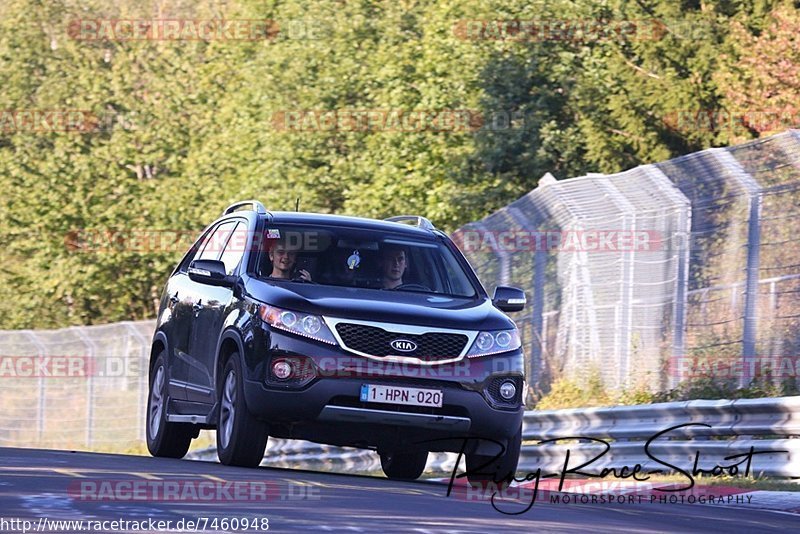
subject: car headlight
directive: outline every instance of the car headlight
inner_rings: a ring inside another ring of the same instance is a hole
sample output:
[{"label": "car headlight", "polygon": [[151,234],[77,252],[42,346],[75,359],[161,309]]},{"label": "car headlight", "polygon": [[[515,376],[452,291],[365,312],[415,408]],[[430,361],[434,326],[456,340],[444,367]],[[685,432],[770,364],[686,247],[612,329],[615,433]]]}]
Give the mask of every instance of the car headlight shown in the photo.
[{"label": "car headlight", "polygon": [[516,329],[493,331],[481,331],[476,338],[466,356],[470,358],[478,357],[501,353],[518,349],[522,346],[518,330]]},{"label": "car headlight", "polygon": [[259,305],[259,316],[266,323],[273,327],[295,334],[334,345],[338,344],[337,343],[329,328],[325,324],[319,316],[287,310],[264,304]]}]

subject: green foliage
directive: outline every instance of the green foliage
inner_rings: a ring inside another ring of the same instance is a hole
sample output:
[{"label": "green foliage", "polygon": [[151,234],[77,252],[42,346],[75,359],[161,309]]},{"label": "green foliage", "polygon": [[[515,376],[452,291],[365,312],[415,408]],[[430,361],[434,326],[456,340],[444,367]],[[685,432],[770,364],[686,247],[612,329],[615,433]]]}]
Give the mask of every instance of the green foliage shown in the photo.
[{"label": "green foliage", "polygon": [[708,377],[691,380],[682,383],[672,390],[654,395],[651,402],[665,402],[698,399],[734,399],[775,397],[796,395],[800,394],[797,383],[792,378],[776,384],[767,377],[754,378],[747,387],[739,387],[737,381],[712,378]]},{"label": "green foliage", "polygon": [[598,373],[593,373],[584,388],[576,382],[568,379],[561,379],[554,382],[549,393],[540,399],[535,405],[535,409],[556,409],[601,406],[617,404],[605,389]]},{"label": "green foliage", "polygon": [[798,128],[797,118],[800,113],[800,101],[797,82],[800,77],[800,42],[797,38],[800,27],[800,13],[791,3],[777,8],[764,19],[758,35],[753,35],[745,25],[746,21],[734,21],[731,33],[730,59],[723,63],[723,68],[716,73],[717,82],[724,96],[726,108],[743,119],[737,128],[731,129],[730,140],[735,142],[750,139],[755,135],[763,137],[777,133],[789,127]]},{"label": "green foliage", "polygon": [[633,405],[701,399],[728,399],[759,398],[789,396],[800,394],[797,382],[789,379],[777,384],[768,377],[754,378],[747,387],[739,387],[737,381],[710,377],[693,379],[682,382],[676,387],[668,391],[655,393],[643,388],[639,388],[617,392],[607,391],[603,386],[596,372],[584,388],[569,379],[559,379],[553,383],[549,392],[532,405],[536,409],[560,409],[625,405]]}]

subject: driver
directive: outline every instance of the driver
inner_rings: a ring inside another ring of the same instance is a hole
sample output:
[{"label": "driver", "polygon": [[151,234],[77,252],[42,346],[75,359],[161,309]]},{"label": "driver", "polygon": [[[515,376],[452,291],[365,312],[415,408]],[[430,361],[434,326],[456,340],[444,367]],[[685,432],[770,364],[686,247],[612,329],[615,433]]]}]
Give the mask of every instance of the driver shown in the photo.
[{"label": "driver", "polygon": [[405,250],[396,246],[388,246],[382,250],[379,260],[379,265],[381,276],[381,281],[383,289],[393,289],[403,285],[403,277],[407,268],[407,260]]},{"label": "driver", "polygon": [[284,241],[277,241],[269,250],[268,255],[273,267],[270,277],[284,279],[300,279],[311,282],[311,275],[307,270],[303,269],[298,270],[293,277],[293,271],[297,257],[297,250],[289,250]]}]

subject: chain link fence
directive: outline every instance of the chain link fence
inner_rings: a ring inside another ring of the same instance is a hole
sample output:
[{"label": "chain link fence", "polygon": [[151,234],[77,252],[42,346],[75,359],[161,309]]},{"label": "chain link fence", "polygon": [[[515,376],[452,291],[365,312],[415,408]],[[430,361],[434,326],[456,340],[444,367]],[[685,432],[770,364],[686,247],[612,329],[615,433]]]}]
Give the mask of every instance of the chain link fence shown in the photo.
[{"label": "chain link fence", "polygon": [[[527,290],[529,306],[513,316],[521,330],[529,363],[528,376],[535,390],[546,389],[558,376],[586,380],[598,375],[605,386],[616,390],[640,387],[662,391],[711,368],[713,374],[725,368],[743,382],[768,364],[770,377],[796,379],[800,327],[800,173],[800,131],[790,132],[727,149],[713,149],[611,175],[592,175],[558,182],[546,176],[535,190],[485,218],[458,229],[453,236],[491,292],[497,285],[515,285]],[[0,331],[0,375],[3,387],[0,416],[0,446],[142,450],[147,386],[147,362],[154,321],[144,321],[46,331]]]},{"label": "chain link fence", "polygon": [[144,418],[147,394],[147,364],[155,321],[139,321],[96,326],[76,327],[46,331],[0,331],[0,377],[2,392],[0,404],[0,446],[34,446],[48,448],[87,448],[97,450],[141,450],[145,441]]},{"label": "chain link fence", "polygon": [[545,176],[537,189],[487,217],[458,229],[454,235],[490,291],[500,284],[526,288],[531,306],[516,315],[530,357],[529,377],[535,390],[546,389],[557,376],[583,382],[598,375],[606,387],[616,390],[641,388],[664,391],[683,381],[705,377],[730,378],[745,386],[757,375],[774,381],[797,380],[800,337],[800,154],[800,131],[792,131],[733,147],[711,149],[653,165],[645,165],[612,175],[594,175],[557,182]]},{"label": "chain link fence", "polygon": [[483,220],[461,228],[454,234],[491,293],[495,285],[515,285],[528,289],[530,306],[516,317],[532,359],[528,380],[537,385],[565,374],[581,379],[597,373],[605,383],[617,387],[628,383],[634,372],[640,381],[658,379],[664,358],[683,350],[681,315],[674,309],[685,286],[677,282],[685,277],[686,249],[682,244],[690,230],[690,204],[677,188],[653,165],[614,175],[595,175],[558,182],[546,180],[534,191]]}]

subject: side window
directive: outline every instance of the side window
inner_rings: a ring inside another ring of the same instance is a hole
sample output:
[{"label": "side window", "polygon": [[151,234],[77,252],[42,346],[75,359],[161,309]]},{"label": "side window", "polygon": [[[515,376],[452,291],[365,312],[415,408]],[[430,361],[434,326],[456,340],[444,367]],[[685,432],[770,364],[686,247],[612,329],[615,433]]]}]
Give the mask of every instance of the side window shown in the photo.
[{"label": "side window", "polygon": [[197,260],[215,260],[219,258],[223,251],[224,247],[234,228],[238,221],[229,221],[221,224],[211,233],[200,252],[194,259]]},{"label": "side window", "polygon": [[234,272],[243,257],[247,243],[247,226],[240,221],[231,233],[220,259],[225,265],[226,272],[229,276]]},{"label": "side window", "polygon": [[202,250],[213,233],[209,231],[203,235],[196,241],[185,255],[179,266],[178,272],[186,272],[190,263],[198,256],[198,252]]}]

